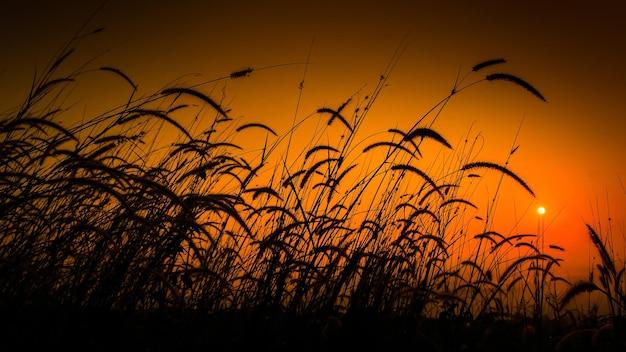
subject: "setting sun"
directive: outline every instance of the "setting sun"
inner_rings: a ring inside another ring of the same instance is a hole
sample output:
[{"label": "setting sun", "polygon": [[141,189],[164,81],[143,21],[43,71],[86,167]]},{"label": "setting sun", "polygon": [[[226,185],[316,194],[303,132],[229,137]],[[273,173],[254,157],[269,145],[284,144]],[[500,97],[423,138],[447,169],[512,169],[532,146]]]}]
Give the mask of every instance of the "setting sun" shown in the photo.
[{"label": "setting sun", "polygon": [[546,211],[546,209],[542,206],[541,206],[537,208],[537,213],[540,215],[544,215]]}]

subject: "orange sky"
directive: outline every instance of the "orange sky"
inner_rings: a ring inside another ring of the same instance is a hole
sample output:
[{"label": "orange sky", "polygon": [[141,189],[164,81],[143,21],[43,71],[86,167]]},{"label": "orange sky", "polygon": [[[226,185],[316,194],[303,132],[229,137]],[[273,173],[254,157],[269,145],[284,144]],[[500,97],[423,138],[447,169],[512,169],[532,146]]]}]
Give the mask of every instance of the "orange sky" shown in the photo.
[{"label": "orange sky", "polygon": [[[618,177],[626,181],[626,35],[626,8],[621,1],[526,1],[513,3],[498,1],[445,1],[446,5],[414,5],[420,1],[343,1],[339,6],[333,1],[273,1],[261,4],[254,1],[189,1],[165,2],[109,0],[95,16],[88,28],[106,27],[105,31],[86,41],[77,54],[79,61],[102,53],[97,66],[115,66],[139,84],[140,93],[149,94],[185,74],[198,73],[202,76],[187,75],[181,81],[192,84],[224,76],[241,69],[304,62],[312,48],[299,114],[300,118],[322,107],[337,107],[363,86],[372,90],[406,34],[405,48],[366,124],[373,132],[397,127],[407,129],[425,112],[449,92],[459,69],[464,73],[476,63],[501,56],[509,61],[499,69],[522,77],[541,91],[549,103],[543,103],[521,89],[501,82],[479,85],[454,98],[433,127],[454,145],[470,130],[484,135],[485,146],[480,159],[504,163],[521,123],[517,144],[521,146],[512,159],[509,167],[523,178],[538,195],[533,200],[511,182],[511,192],[503,196],[497,215],[500,232],[534,232],[537,228],[536,206],[545,205],[546,241],[565,247],[566,277],[585,276],[588,259],[588,240],[584,222],[601,223],[606,234],[608,218],[612,217],[612,234],[621,259],[626,228],[626,195]],[[16,105],[27,92],[35,69],[41,69],[101,2],[59,0],[52,3],[28,0],[3,4],[0,13],[0,110]],[[265,123],[284,133],[294,117],[304,65],[292,65],[254,72],[250,77],[228,83],[225,92],[231,115],[253,122]],[[82,108],[98,110],[107,100],[101,98]],[[117,87],[115,79],[104,78],[96,84]],[[521,219],[516,230],[512,224],[514,218]]]}]

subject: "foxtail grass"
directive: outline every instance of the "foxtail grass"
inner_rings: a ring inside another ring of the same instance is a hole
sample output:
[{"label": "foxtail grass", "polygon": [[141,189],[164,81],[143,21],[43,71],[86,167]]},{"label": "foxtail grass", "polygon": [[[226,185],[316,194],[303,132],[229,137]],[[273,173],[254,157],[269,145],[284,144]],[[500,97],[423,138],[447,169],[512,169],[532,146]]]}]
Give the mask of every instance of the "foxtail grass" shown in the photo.
[{"label": "foxtail grass", "polygon": [[[457,79],[451,92],[408,130],[394,129],[367,138],[361,136],[362,124],[388,80],[388,71],[367,98],[350,97],[335,108],[321,107],[297,122],[285,134],[263,123],[239,121],[216,99],[196,87],[172,86],[138,98],[138,85],[121,69],[105,66],[98,69],[118,76],[132,89],[128,100],[111,110],[69,127],[64,119],[68,109],[54,99],[91,70],[84,66],[64,77],[57,74],[74,47],[65,48],[36,82],[20,108],[2,115],[0,123],[0,223],[3,229],[0,245],[0,305],[100,309],[124,312],[201,312],[207,315],[244,314],[254,328],[285,328],[284,321],[305,317],[314,321],[335,322],[332,327],[355,333],[370,331],[365,322],[379,319],[402,320],[418,332],[424,319],[454,319],[450,329],[437,331],[441,342],[462,346],[458,332],[476,320],[507,320],[526,313],[521,307],[538,302],[532,285],[546,285],[558,260],[534,246],[532,234],[501,235],[486,222],[482,231],[474,232],[479,208],[471,197],[483,171],[495,171],[513,180],[533,198],[534,192],[509,166],[474,159],[476,144],[466,141],[456,148],[423,120],[427,117],[438,118],[449,99],[474,85],[494,81],[509,81],[545,101],[539,91],[519,77],[505,73],[479,74],[506,61],[499,58],[474,65],[463,79]],[[310,133],[302,150],[293,150],[295,133],[313,119],[321,121]],[[610,285],[622,279],[622,273],[605,263],[602,267],[603,283]],[[238,140],[252,135],[258,136],[261,145],[250,152]],[[623,309],[623,293],[614,289],[610,299],[616,314]],[[244,68],[213,82],[255,75],[256,70]],[[542,280],[534,284],[529,276],[538,271]],[[434,157],[423,150],[441,149]],[[327,337],[329,324],[321,329]]]}]

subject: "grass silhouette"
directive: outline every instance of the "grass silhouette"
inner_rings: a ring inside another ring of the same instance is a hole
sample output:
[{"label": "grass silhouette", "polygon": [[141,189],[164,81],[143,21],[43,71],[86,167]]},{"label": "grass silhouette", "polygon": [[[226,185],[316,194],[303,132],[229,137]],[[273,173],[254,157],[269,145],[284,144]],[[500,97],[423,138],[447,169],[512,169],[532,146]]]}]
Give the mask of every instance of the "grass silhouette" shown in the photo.
[{"label": "grass silhouette", "polygon": [[[535,350],[564,349],[593,332],[591,341],[599,348],[618,346],[619,339],[605,331],[617,331],[624,315],[623,268],[619,271],[592,227],[588,231],[604,262],[599,266],[601,288],[590,282],[571,285],[565,293],[550,295],[554,320],[545,319],[544,295],[555,282],[570,284],[550,271],[560,260],[541,251],[533,234],[501,235],[486,220],[481,232],[472,234],[477,207],[470,197],[482,171],[494,171],[512,180],[534,197],[531,188],[509,166],[473,159],[475,145],[466,141],[455,149],[443,135],[420,123],[426,116],[438,115],[452,97],[474,85],[497,81],[510,82],[544,100],[537,88],[509,73],[482,73],[507,61],[496,59],[479,63],[407,132],[395,128],[376,135],[375,143],[360,137],[361,126],[385,84],[385,74],[367,98],[352,97],[337,108],[320,107],[282,135],[263,123],[238,123],[220,103],[195,87],[175,86],[138,98],[136,83],[118,68],[102,67],[97,70],[118,76],[131,90],[128,100],[116,108],[66,127],[66,95],[83,75],[93,73],[88,64],[59,77],[59,70],[84,36],[71,41],[36,80],[22,105],[2,114],[0,122],[0,303],[6,344],[64,349],[152,349],[261,347],[292,350],[378,348],[397,351],[412,348],[437,351],[502,349]],[[589,290],[603,291],[611,308],[611,325],[563,327],[561,320],[572,297]],[[292,137],[306,120],[317,118],[321,121],[302,150],[293,150]],[[247,151],[237,142],[252,135],[264,144],[258,150]],[[227,80],[254,74],[250,67],[221,78]],[[453,154],[426,154],[435,147]],[[193,117],[191,126],[179,121]]]}]

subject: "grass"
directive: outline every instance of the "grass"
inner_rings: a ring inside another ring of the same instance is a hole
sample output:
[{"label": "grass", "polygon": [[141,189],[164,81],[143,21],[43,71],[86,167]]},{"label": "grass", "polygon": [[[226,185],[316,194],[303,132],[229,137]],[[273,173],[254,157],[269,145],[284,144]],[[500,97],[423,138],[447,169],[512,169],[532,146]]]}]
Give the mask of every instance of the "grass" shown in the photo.
[{"label": "grass", "polygon": [[[88,63],[64,76],[59,72],[79,41],[73,40],[34,83],[22,105],[0,115],[0,301],[6,345],[24,347],[150,350],[263,347],[287,350],[382,348],[389,350],[422,349],[436,351],[477,350],[578,350],[575,346],[618,349],[624,316],[623,267],[619,270],[599,235],[589,226],[589,233],[601,257],[599,287],[592,281],[572,285],[552,272],[561,260],[543,252],[535,234],[502,235],[493,228],[491,216],[499,193],[481,218],[472,197],[486,172],[501,174],[500,182],[513,182],[533,196],[532,188],[508,166],[475,159],[476,147],[471,138],[454,147],[441,134],[422,123],[427,117],[436,119],[451,98],[477,84],[511,83],[545,101],[539,90],[513,74],[489,71],[506,63],[503,58],[478,63],[409,130],[389,129],[373,136],[361,137],[361,127],[386,82],[387,72],[367,97],[353,96],[337,107],[322,107],[297,122],[283,135],[264,123],[240,123],[220,102],[194,87],[172,86],[140,98],[134,81],[119,69],[101,66],[97,71],[117,76],[130,90],[129,98],[118,107],[68,126],[68,95],[83,76],[95,72]],[[573,298],[592,289],[604,294],[611,309],[608,319],[590,324],[567,309]],[[294,149],[296,132],[317,119],[302,150]],[[216,82],[255,74],[251,68],[219,78]],[[239,141],[254,138],[262,145],[246,150]]]}]

